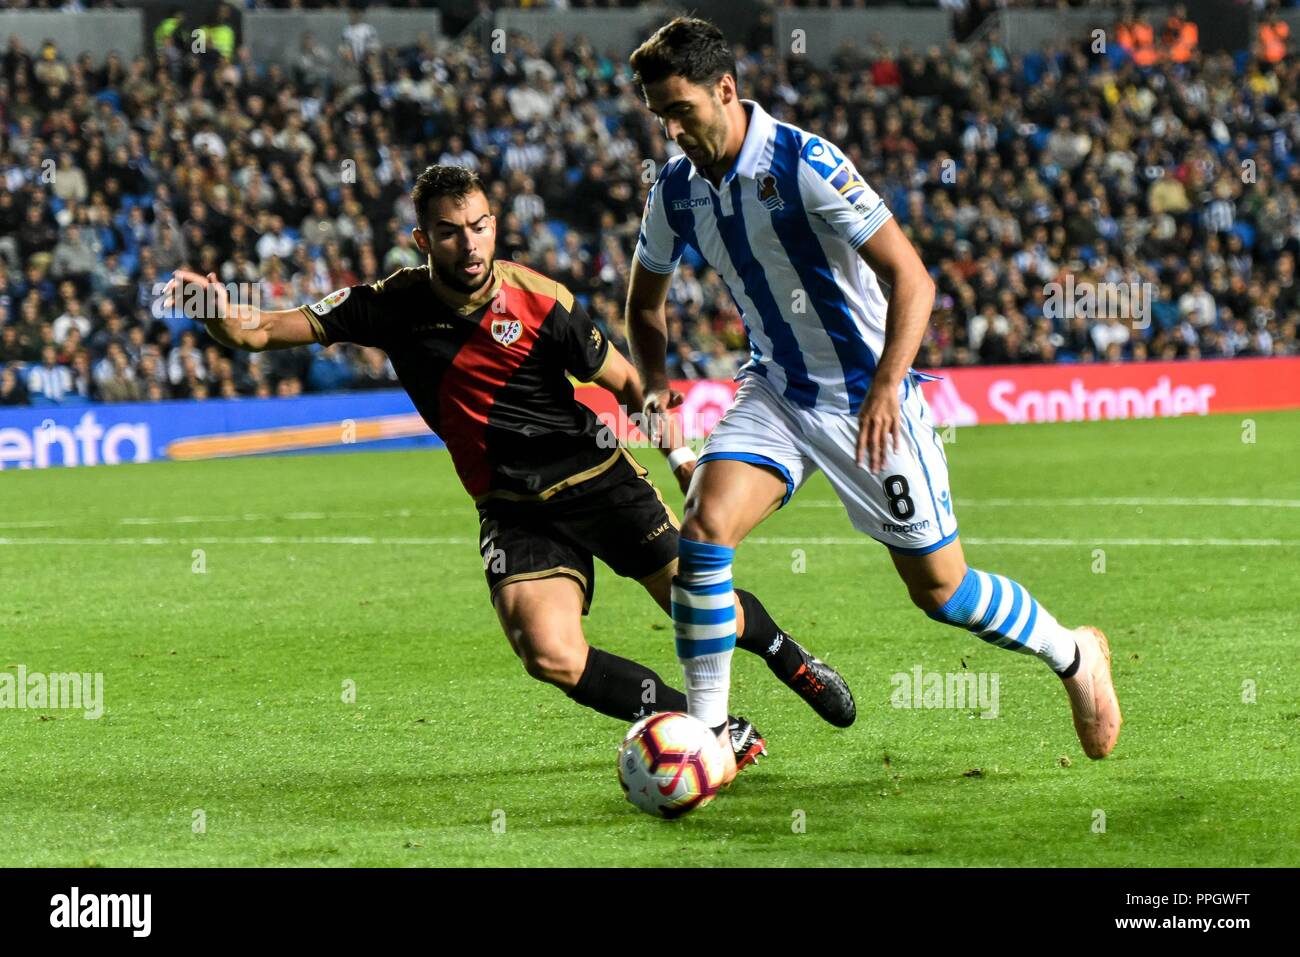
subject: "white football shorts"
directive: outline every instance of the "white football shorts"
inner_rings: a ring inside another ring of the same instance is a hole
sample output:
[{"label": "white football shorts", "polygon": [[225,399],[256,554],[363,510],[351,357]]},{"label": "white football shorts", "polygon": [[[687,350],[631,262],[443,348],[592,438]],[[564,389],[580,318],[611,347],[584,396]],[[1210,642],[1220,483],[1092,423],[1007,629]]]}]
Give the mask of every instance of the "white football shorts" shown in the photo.
[{"label": "white football shorts", "polygon": [[883,470],[875,474],[855,463],[859,426],[856,414],[798,407],[782,397],[761,376],[747,375],[736,395],[734,403],[709,435],[699,462],[721,459],[739,460],[771,468],[783,475],[787,488],[782,507],[815,469],[824,472],[847,511],[853,526],[898,553],[918,555],[932,552],[951,542],[958,533],[949,486],[946,456],[916,374],[909,374],[900,387],[902,434],[898,450],[889,449]]}]

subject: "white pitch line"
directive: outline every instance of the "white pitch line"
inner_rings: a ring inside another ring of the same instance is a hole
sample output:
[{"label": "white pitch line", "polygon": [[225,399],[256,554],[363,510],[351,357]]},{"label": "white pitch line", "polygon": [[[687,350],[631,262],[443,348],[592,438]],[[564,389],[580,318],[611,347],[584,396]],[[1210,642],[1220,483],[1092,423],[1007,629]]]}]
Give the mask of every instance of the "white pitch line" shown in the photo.
[{"label": "white pitch line", "polygon": [[[319,536],[263,536],[229,537],[198,536],[191,538],[74,538],[36,537],[0,538],[0,546],[97,546],[286,545],[339,545],[424,546],[444,545],[463,546],[478,545],[477,538],[455,537]],[[1108,538],[1086,539],[1034,538],[973,538],[961,539],[965,544],[979,546],[1054,547],[1126,546],[1143,547],[1300,547],[1300,540],[1252,538],[1244,539],[1209,538]],[[845,537],[777,537],[758,536],[745,540],[750,545],[782,545],[868,546],[877,544],[867,536]]]},{"label": "white pitch line", "polygon": [[363,520],[368,521],[385,518],[407,518],[445,514],[469,514],[468,507],[457,509],[431,509],[418,514],[408,509],[373,513],[361,512],[294,512],[278,514],[266,514],[248,513],[237,515],[189,515],[154,517],[127,517],[118,519],[85,517],[72,519],[59,519],[7,522],[0,522],[0,529],[48,528],[85,526],[103,522],[130,527],[195,524],[216,524],[250,522]]},{"label": "white pitch line", "polygon": [[[1060,499],[1024,498],[956,499],[955,504],[960,507],[1199,507],[1300,508],[1300,500],[1292,499],[1206,498],[1130,498],[1064,498]],[[794,502],[795,507],[808,508],[844,508],[839,501]]]},{"label": "white pitch line", "polygon": [[[278,514],[247,513],[238,515],[198,515],[127,517],[118,519],[76,518],[0,522],[0,529],[46,529],[83,526],[102,522],[131,527],[198,524],[217,524],[286,521],[337,521],[348,520],[371,521],[383,518],[417,518],[453,514],[468,514],[468,508],[436,508],[418,511],[407,509],[371,513],[363,512],[294,512]],[[1300,508],[1300,499],[1207,498],[1071,498],[1055,499],[1033,498],[992,498],[988,499],[956,499],[955,504],[960,507],[1217,507]],[[839,500],[794,502],[792,508],[843,509]]]}]

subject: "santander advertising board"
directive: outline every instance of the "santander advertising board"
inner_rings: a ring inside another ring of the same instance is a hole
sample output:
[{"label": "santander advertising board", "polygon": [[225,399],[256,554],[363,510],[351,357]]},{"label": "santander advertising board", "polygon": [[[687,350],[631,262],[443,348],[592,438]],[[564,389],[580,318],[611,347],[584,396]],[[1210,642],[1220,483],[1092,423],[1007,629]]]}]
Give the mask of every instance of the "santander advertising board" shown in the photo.
[{"label": "santander advertising board", "polygon": [[[940,379],[922,384],[937,424],[956,426],[1167,417],[1300,408],[1300,358],[1281,357],[1171,362],[946,368],[928,371]],[[728,405],[737,383],[712,381],[675,381],[672,386],[684,394],[683,420],[688,436],[695,439],[707,434]],[[576,394],[612,426],[617,413],[613,397],[600,388],[580,388]]]}]

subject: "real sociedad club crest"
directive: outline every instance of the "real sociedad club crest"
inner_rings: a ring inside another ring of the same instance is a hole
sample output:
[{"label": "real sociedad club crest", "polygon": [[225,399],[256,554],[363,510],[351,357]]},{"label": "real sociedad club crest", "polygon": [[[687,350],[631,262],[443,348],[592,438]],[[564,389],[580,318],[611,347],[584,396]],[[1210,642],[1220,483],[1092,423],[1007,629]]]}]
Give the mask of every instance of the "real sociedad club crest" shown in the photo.
[{"label": "real sociedad club crest", "polygon": [[513,319],[494,319],[491,324],[491,333],[494,339],[507,348],[520,338],[522,331],[522,321]]},{"label": "real sociedad club crest", "polygon": [[779,193],[775,176],[770,173],[760,173],[757,180],[759,202],[768,210],[784,209],[784,202]]}]

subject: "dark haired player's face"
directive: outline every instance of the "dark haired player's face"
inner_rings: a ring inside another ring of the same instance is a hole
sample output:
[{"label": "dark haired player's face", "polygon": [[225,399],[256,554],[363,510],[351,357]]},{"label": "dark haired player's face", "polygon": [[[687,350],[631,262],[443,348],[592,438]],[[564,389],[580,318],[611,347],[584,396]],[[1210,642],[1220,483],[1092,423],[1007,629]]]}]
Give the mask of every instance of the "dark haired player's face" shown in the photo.
[{"label": "dark haired player's face", "polygon": [[471,293],[487,282],[491,274],[495,247],[495,218],[491,215],[486,196],[481,192],[474,192],[463,197],[443,197],[429,202],[426,218],[427,230],[417,228],[412,232],[417,246],[428,258],[433,272],[444,285],[461,292]]},{"label": "dark haired player's face", "polygon": [[734,82],[728,77],[711,84],[695,84],[680,76],[672,76],[645,86],[647,106],[658,118],[668,138],[674,140],[697,169],[709,171],[724,164],[730,127],[724,104],[735,96]]}]

